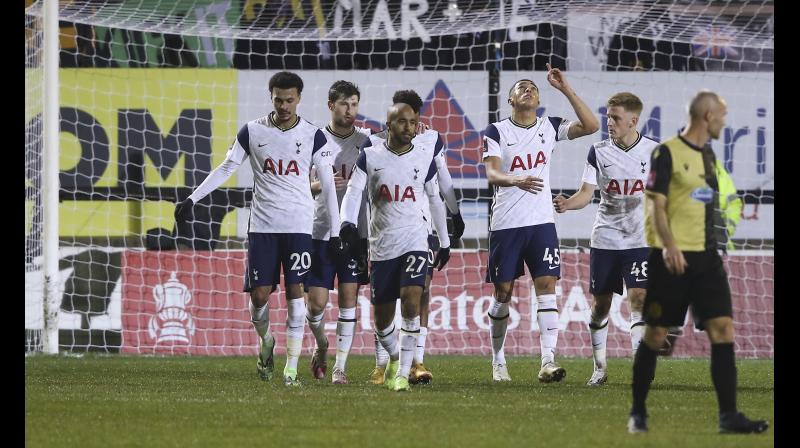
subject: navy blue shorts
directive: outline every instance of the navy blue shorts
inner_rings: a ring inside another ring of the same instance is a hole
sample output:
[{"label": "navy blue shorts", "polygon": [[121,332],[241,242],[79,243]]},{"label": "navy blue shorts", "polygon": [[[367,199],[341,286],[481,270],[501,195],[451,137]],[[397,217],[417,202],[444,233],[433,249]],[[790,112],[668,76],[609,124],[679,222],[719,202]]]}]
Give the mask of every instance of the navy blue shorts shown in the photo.
[{"label": "navy blue shorts", "polygon": [[257,286],[269,286],[276,287],[280,279],[280,269],[282,263],[283,267],[285,285],[305,283],[307,274],[311,268],[311,254],[312,244],[311,235],[298,233],[248,233],[248,261],[244,288],[244,292],[250,292]]},{"label": "navy blue shorts", "polygon": [[529,271],[534,279],[541,276],[554,276],[560,278],[560,255],[558,239],[554,223],[547,223],[538,225],[491,231],[489,241],[489,257],[486,278],[486,283],[501,283],[510,282],[524,275],[523,261],[528,267]]},{"label": "navy blue shorts", "polygon": [[606,294],[614,292],[621,295],[623,291],[623,278],[627,288],[647,288],[647,273],[649,248],[644,247],[635,249],[615,250],[590,248],[590,294]]},{"label": "navy blue shorts", "polygon": [[440,247],[438,237],[434,235],[429,235],[428,238],[429,251],[428,256],[428,267],[427,276],[432,278],[435,270],[433,263],[436,255]]},{"label": "navy blue shorts", "polygon": [[331,257],[329,253],[329,241],[312,239],[313,248],[311,264],[311,271],[308,277],[307,287],[319,287],[332,290],[334,286],[334,277],[338,278],[339,284],[346,283],[358,283],[356,268],[357,264],[355,260],[351,259],[347,262],[342,262],[336,263]]},{"label": "navy blue shorts", "polygon": [[370,271],[372,290],[371,302],[375,304],[392,303],[400,297],[400,288],[407,286],[419,286],[424,288],[428,264],[428,253],[421,251],[414,251],[390,260],[372,262]]}]

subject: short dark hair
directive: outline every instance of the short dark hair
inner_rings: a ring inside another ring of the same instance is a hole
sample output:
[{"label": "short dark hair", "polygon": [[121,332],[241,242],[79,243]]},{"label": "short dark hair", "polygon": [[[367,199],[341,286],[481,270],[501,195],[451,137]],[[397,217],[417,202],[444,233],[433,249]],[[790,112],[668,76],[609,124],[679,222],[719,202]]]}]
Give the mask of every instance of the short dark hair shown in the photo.
[{"label": "short dark hair", "polygon": [[268,88],[271,95],[274,88],[286,89],[295,88],[297,89],[298,94],[301,94],[303,87],[303,81],[297,74],[287,71],[281,71],[272,76],[269,81]]},{"label": "short dark hair", "polygon": [[423,101],[419,95],[413,90],[400,90],[395,92],[392,98],[393,104],[402,103],[408,104],[416,114],[420,113],[421,108],[423,105]]},{"label": "short dark hair", "polygon": [[509,98],[511,96],[517,84],[524,81],[527,81],[533,84],[533,86],[538,92],[538,87],[535,83],[535,82],[529,79],[520,79],[515,82],[511,87],[508,94]]},{"label": "short dark hair", "polygon": [[360,101],[360,92],[357,86],[351,82],[343,80],[338,80],[333,83],[330,88],[328,94],[328,100],[331,102],[335,102],[342,98],[348,98],[354,95],[356,95]]}]

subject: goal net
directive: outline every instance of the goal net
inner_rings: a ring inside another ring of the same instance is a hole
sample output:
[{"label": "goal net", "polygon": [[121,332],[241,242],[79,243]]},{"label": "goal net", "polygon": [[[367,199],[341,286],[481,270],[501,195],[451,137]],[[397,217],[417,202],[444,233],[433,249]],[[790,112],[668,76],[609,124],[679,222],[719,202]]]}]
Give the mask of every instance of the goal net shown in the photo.
[{"label": "goal net", "polygon": [[[247,222],[253,178],[246,166],[196,207],[193,223],[175,223],[173,203],[184,198],[221,162],[241,125],[271,111],[266,81],[281,69],[297,72],[305,82],[298,114],[321,128],[331,119],[326,104],[329,85],[340,78],[356,83],[361,91],[358,125],[380,130],[394,90],[415,89],[424,100],[421,119],[442,134],[467,230],[445,269],[433,276],[427,345],[429,354],[491,354],[487,312],[493,287],[484,282],[491,194],[480,157],[485,126],[511,115],[506,93],[517,79],[532,78],[541,89],[540,114],[576,119],[567,99],[546,82],[546,62],[564,70],[570,84],[601,120],[599,133],[558,144],[550,162],[552,193],[573,194],[579,187],[589,145],[608,137],[604,104],[613,93],[630,90],[644,100],[640,132],[659,141],[674,136],[685,123],[687,102],[698,89],[711,88],[726,98],[729,108],[726,128],[712,147],[736,185],[742,206],[725,262],[730,278],[737,329],[736,347],[739,357],[773,358],[773,286],[774,118],[772,1],[614,1],[274,0],[74,0],[60,4],[60,126],[59,265],[62,295],[58,321],[61,350],[214,355],[255,355],[258,346],[242,288],[246,257]],[[43,327],[41,257],[41,143],[42,133],[41,2],[26,1],[26,352],[39,350],[38,333]],[[561,330],[557,352],[561,356],[591,356],[588,245],[598,199],[584,209],[556,215],[562,275],[557,288]],[[539,353],[535,295],[528,275],[515,283],[506,348],[508,354],[526,355]],[[630,356],[629,309],[625,296],[615,296],[610,315],[608,355]],[[373,342],[369,287],[360,291],[353,353],[372,354]],[[707,356],[710,352],[705,335],[695,331],[689,315],[674,356]],[[285,298],[282,289],[271,297],[271,324],[282,351],[286,316]],[[337,312],[335,290],[325,318],[328,335],[334,341]],[[305,350],[313,348],[313,337],[306,331]]]}]

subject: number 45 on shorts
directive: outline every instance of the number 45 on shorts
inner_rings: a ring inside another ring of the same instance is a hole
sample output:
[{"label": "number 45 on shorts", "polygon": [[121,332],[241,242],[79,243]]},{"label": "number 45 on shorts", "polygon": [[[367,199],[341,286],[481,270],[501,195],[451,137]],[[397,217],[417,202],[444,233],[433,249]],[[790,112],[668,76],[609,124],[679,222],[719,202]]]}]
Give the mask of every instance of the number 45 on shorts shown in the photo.
[{"label": "number 45 on shorts", "polygon": [[558,248],[553,248],[551,253],[551,248],[545,248],[544,254],[542,260],[548,262],[549,266],[549,269],[553,269],[557,268],[560,264],[560,254]]}]

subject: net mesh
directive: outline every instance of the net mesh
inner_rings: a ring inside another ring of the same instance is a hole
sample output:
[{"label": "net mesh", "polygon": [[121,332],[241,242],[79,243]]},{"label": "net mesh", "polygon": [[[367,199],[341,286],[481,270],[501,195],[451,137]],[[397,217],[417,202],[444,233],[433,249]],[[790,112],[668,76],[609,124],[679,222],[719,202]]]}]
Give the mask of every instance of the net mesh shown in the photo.
[{"label": "net mesh", "polygon": [[[480,157],[482,133],[488,124],[510,115],[505,93],[518,78],[532,78],[541,88],[541,115],[576,117],[566,98],[546,83],[545,63],[564,69],[573,88],[602,120],[599,134],[559,144],[550,163],[553,194],[577,191],[589,145],[608,137],[604,119],[606,98],[619,91],[634,91],[644,102],[640,133],[663,141],[684,125],[687,100],[700,88],[717,89],[729,102],[728,124],[713,150],[731,174],[744,203],[727,260],[737,325],[737,355],[748,357],[773,357],[773,247],[774,158],[772,2],[526,1],[487,2],[453,1],[139,1],[63,1],[60,8],[61,193],[60,264],[63,294],[59,324],[62,350],[251,355],[258,349],[242,287],[246,256],[246,226],[253,176],[247,166],[196,207],[194,223],[175,223],[173,203],[186,197],[222,159],[241,125],[271,111],[266,82],[273,73],[286,69],[298,72],[306,83],[298,114],[322,128],[328,121],[327,89],[338,78],[353,81],[362,89],[358,125],[380,130],[394,90],[413,88],[425,100],[420,117],[442,134],[467,230],[445,271],[435,273],[431,294],[428,353],[490,354],[487,312],[493,288],[482,280],[486,269],[489,206],[492,198]],[[40,218],[41,128],[41,4],[35,1],[26,10],[26,351],[35,349],[35,333],[41,328]],[[562,278],[557,289],[561,326],[558,355],[589,356],[588,242],[597,201],[584,209],[555,217],[561,244]],[[505,352],[511,354],[539,353],[535,295],[527,276],[516,283]],[[609,356],[629,356],[629,307],[623,296],[615,296],[610,319]],[[368,288],[361,288],[354,353],[372,353],[372,325]],[[675,356],[708,356],[706,336],[692,330],[690,317]],[[286,310],[283,291],[273,295],[270,320],[282,350]],[[335,290],[325,316],[326,330],[333,341],[337,315]],[[314,345],[307,331],[305,349]]]}]

